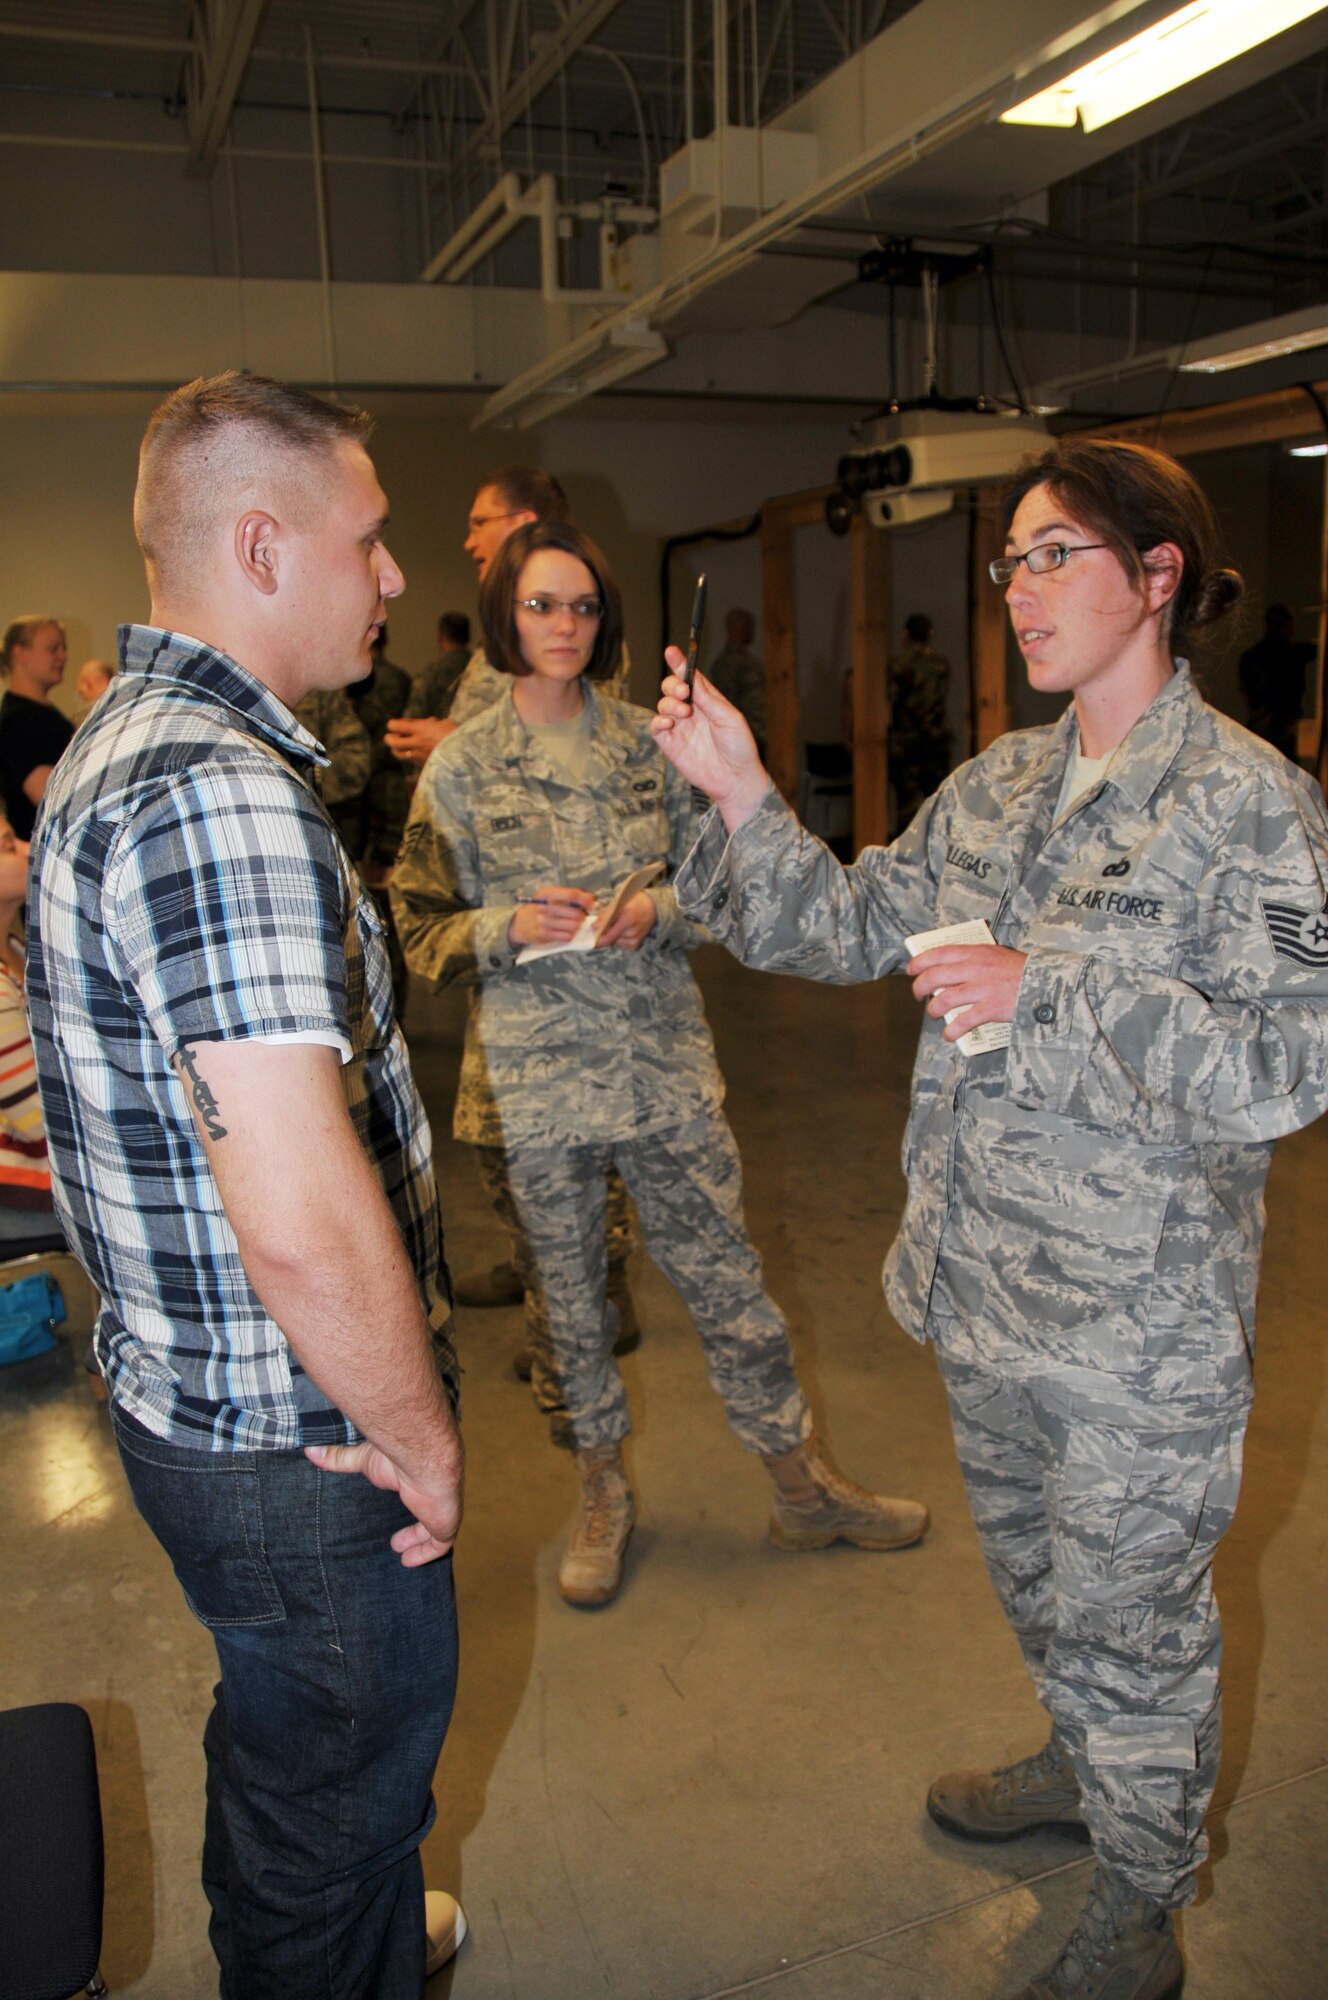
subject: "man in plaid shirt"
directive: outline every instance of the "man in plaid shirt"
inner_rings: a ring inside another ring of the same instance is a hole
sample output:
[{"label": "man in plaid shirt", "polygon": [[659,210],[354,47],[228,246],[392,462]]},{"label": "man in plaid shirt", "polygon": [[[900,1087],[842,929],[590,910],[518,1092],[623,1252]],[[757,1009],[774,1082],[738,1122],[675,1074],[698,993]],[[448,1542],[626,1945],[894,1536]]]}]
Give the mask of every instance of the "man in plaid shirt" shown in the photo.
[{"label": "man in plaid shirt", "polygon": [[209,1773],[203,1868],[223,1995],[248,2000],[338,1995],[411,2000],[465,1932],[454,1902],[424,1891],[418,1848],[434,1816],[430,1785],[452,1707],[456,1653],[450,1551],[460,1520],[462,1457],[429,1130],[396,1026],[380,923],[308,781],[324,752],[290,712],[307,692],[342,688],[370,670],[370,646],[404,580],[383,542],[387,507],[365,447],[365,415],[262,379],[231,374],[176,390],[153,415],[142,448],[134,517],[152,592],[152,624],[123,632],[123,672],[52,778],[33,847],[28,990],[60,1217],[104,1299],[96,1336],[118,1444],[137,1506],[170,1557],[190,1607],[214,1635],[222,1675],[204,1737]]}]

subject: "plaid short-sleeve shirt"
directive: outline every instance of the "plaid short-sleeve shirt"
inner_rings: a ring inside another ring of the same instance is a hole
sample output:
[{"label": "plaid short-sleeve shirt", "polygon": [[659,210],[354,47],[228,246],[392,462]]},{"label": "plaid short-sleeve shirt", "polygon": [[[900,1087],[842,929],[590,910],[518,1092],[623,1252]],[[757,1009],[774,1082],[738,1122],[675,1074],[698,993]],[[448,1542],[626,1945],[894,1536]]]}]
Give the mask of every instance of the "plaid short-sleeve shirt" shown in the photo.
[{"label": "plaid short-sleeve shirt", "polygon": [[358,1436],[307,1375],[250,1286],[172,1058],[188,1042],[218,1039],[317,1039],[339,1047],[349,1114],[397,1218],[448,1382],[455,1382],[429,1127],[393,1017],[390,972],[377,915],[304,775],[324,753],[275,696],[228,657],[182,635],[131,625],[120,634],[124,670],[51,777],[36,830],[30,863],[28,996],[58,1212],[103,1298],[96,1343],[117,1404],[159,1436],[207,1449],[291,1448]]}]

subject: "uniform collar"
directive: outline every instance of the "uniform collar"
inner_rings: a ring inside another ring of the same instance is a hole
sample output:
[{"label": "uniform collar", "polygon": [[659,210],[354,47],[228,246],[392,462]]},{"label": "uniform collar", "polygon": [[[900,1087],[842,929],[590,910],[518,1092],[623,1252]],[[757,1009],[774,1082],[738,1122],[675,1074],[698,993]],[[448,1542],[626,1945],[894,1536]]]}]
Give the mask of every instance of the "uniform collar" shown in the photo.
[{"label": "uniform collar", "polygon": [[119,680],[129,693],[135,683],[168,689],[174,685],[191,696],[203,695],[229,710],[247,732],[263,737],[281,750],[283,754],[325,766],[330,761],[324,748],[269,688],[226,654],[188,635],[137,624],[122,625],[118,634],[122,673]]},{"label": "uniform collar", "polygon": [[1194,685],[1188,661],[1178,659],[1175,672],[1127,734],[1112,757],[1106,780],[1124,794],[1137,809],[1146,806],[1169,772],[1204,702]]},{"label": "uniform collar", "polygon": [[[623,763],[637,746],[637,738],[626,726],[625,704],[615,699],[600,696],[592,683],[583,680],[582,684],[589,720],[592,761],[596,755],[610,764]],[[523,763],[537,759],[543,764],[548,763],[536,736],[523,721],[516,707],[513,690],[509,689],[495,706],[494,726],[497,753],[510,763]],[[564,773],[554,773],[562,782],[566,782]]]},{"label": "uniform collar", "polygon": [[[1114,751],[1104,782],[1122,791],[1136,807],[1144,807],[1167,775],[1203,703],[1193,681],[1188,661],[1177,659],[1175,672]],[[1049,785],[1057,796],[1067,760],[1073,754],[1079,737],[1073,701],[1048,734],[1041,752],[1033,757],[1007,794],[1007,813],[1022,818]]]}]

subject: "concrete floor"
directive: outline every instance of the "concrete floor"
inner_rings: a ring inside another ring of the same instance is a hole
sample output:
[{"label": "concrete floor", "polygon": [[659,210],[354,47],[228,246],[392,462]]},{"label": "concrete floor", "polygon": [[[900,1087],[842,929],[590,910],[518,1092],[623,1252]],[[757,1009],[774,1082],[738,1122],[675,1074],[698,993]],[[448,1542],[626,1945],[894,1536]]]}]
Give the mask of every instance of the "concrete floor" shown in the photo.
[{"label": "concrete floor", "polygon": [[[847,1470],[881,1488],[926,1497],[935,1525],[920,1551],[781,1556],[764,1541],[765,1476],[730,1440],[679,1301],[642,1256],[634,1278],[647,1340],[625,1366],[637,1427],[631,1455],[642,1514],[619,1603],[589,1615],[562,1605],[553,1580],[573,1501],[572,1479],[509,1370],[519,1312],[462,1314],[470,1500],[457,1562],[463,1624],[461,1695],[438,1780],[439,1820],[424,1852],[428,1878],[462,1893],[474,1931],[456,1966],[430,1990],[460,2000],[710,2000],[750,1991],[780,2000],[998,2000],[1048,1960],[1083,1899],[1088,1863],[1053,1835],[990,1851],[946,1841],[922,1811],[927,1782],[941,1767],[1016,1757],[1041,1741],[1041,1717],[978,1561],[932,1359],[897,1332],[882,1305],[877,1272],[903,1197],[897,1152],[917,1015],[904,983],[839,992],[747,974],[713,950],[698,958],[747,1170],[749,1220],[794,1331],[804,1382]],[[85,1703],[97,1729],[108,1843],[105,1970],[114,1992],[142,2000],[191,2000],[217,1991],[197,1873],[202,1809],[201,1731],[212,1674],[211,1644],[185,1612],[162,1556],[130,1510],[106,1426],[66,1345],[0,1376],[4,1704],[63,1697]],[[1261,1379],[1239,1518],[1218,1565],[1227,1629],[1227,1747],[1201,1899],[1183,1921],[1191,2000],[1308,2000],[1328,1992],[1324,1849],[1328,1834],[1328,1636],[1324,1584],[1328,1452],[1322,1264],[1328,1125],[1286,1142],[1274,1168],[1262,1304]],[[465,1150],[446,1140],[463,1013],[454,996],[412,1004],[410,1038],[439,1134],[439,1178],[453,1262],[487,1260],[501,1245]]]}]

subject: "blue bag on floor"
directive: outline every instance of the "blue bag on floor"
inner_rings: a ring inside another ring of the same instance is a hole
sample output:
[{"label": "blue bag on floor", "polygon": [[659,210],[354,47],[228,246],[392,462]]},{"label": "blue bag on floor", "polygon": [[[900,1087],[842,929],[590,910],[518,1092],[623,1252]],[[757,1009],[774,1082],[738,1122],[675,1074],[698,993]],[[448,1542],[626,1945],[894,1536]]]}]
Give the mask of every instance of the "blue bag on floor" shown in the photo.
[{"label": "blue bag on floor", "polygon": [[50,1350],[56,1344],[53,1327],[66,1318],[66,1308],[59,1285],[49,1273],[37,1272],[0,1287],[0,1366],[35,1357]]}]

